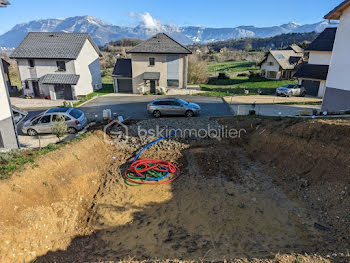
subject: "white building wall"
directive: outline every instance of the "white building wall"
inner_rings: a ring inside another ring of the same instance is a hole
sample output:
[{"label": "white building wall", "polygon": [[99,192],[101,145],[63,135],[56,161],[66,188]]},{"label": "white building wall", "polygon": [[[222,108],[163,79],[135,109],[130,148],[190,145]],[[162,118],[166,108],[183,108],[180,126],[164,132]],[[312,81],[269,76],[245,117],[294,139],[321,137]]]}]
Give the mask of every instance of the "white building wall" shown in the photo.
[{"label": "white building wall", "polygon": [[320,84],[318,93],[318,97],[319,97],[323,98],[326,90],[326,81],[320,81]]},{"label": "white building wall", "polygon": [[0,135],[2,140],[2,144],[0,146],[0,151],[14,149],[18,148],[18,142],[12,115],[12,111],[9,99],[8,92],[8,88],[5,79],[3,66],[0,60]]},{"label": "white building wall", "polygon": [[350,91],[350,86],[349,82],[350,74],[350,7],[343,12],[338,27],[334,44],[333,50],[330,67],[328,75],[327,83],[327,87],[332,88]]},{"label": "white building wall", "polygon": [[[263,77],[267,77],[267,72],[272,71],[277,73],[276,78],[277,79],[281,78],[280,77],[280,66],[276,59],[270,54],[269,54],[266,61],[261,65],[261,71],[265,70],[265,76]],[[273,66],[269,65],[270,62],[273,62]]]},{"label": "white building wall", "polygon": [[323,52],[311,51],[309,56],[309,60],[308,62],[309,64],[320,65],[329,65],[331,60],[332,52]]},{"label": "white building wall", "polygon": [[28,79],[33,78],[40,78],[47,74],[57,74],[61,73],[66,74],[76,74],[74,62],[73,60],[65,60],[66,64],[66,71],[62,72],[57,70],[57,61],[61,61],[63,60],[55,59],[34,59],[35,67],[30,69],[28,59],[17,59],[17,62],[19,70],[21,81],[23,82]]},{"label": "white building wall", "polygon": [[93,92],[97,84],[97,89],[102,88],[102,84],[100,68],[100,58],[98,54],[89,40],[86,41],[78,57],[74,62],[76,71],[76,74],[80,75],[80,79],[75,87],[75,95],[79,96],[80,95],[86,95]]},{"label": "white building wall", "polygon": [[1,60],[0,58],[0,120],[3,120],[12,116],[11,113],[10,105],[9,104],[7,92],[7,88],[5,82],[3,69],[2,65]]}]

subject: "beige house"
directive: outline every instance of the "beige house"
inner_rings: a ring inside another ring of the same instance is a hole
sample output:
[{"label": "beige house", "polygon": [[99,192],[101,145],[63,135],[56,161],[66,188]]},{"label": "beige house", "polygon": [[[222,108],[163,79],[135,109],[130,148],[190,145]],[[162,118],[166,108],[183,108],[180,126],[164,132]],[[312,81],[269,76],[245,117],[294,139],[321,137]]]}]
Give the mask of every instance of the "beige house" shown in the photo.
[{"label": "beige house", "polygon": [[74,100],[80,96],[84,96],[96,90],[102,88],[102,84],[100,70],[100,58],[102,55],[99,49],[90,36],[84,33],[62,33],[40,32],[31,32],[26,37],[10,56],[16,60],[18,65],[24,96],[57,100],[55,99]]},{"label": "beige house", "polygon": [[273,79],[277,80],[284,79],[291,79],[295,71],[296,66],[302,62],[303,58],[303,49],[296,45],[292,45],[286,49],[282,50],[270,50],[268,54],[266,55],[264,59],[260,64],[260,75],[268,79]]},{"label": "beige house", "polygon": [[131,59],[118,59],[115,66],[113,74],[114,80],[114,88],[115,92],[137,93],[143,93],[147,92],[152,94],[169,89],[185,89],[187,85],[188,55],[193,53],[190,50],[163,33],[160,33],[145,41],[126,52],[131,55]]}]

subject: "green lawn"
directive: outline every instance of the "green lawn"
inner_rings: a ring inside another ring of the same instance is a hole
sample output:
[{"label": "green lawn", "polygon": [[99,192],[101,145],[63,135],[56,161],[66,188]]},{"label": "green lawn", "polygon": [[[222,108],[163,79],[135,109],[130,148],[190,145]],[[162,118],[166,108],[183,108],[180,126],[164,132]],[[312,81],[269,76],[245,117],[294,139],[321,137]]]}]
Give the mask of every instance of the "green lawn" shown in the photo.
[{"label": "green lawn", "polygon": [[111,84],[113,84],[113,79],[112,75],[113,71],[113,68],[108,68],[106,69],[101,71],[102,79],[102,83]]},{"label": "green lawn", "polygon": [[0,180],[8,179],[14,172],[22,169],[27,164],[32,164],[32,168],[36,168],[37,164],[35,164],[36,159],[40,156],[59,149],[66,145],[72,144],[90,136],[92,133],[88,132],[70,141],[65,142],[58,144],[49,144],[48,146],[38,149],[13,150],[9,152],[4,152],[0,153]]},{"label": "green lawn", "polygon": [[86,96],[73,105],[75,107],[76,107],[89,100],[97,96],[102,96],[107,94],[114,93],[114,89],[113,84],[109,83],[103,83],[101,89],[91,93]]},{"label": "green lawn", "polygon": [[216,96],[220,97],[225,96],[240,95],[244,95],[246,90],[248,90],[250,95],[258,94],[259,89],[261,90],[262,94],[267,95],[275,94],[275,89],[284,85],[293,83],[297,83],[296,81],[286,80],[278,81],[280,80],[268,80],[264,78],[258,77],[251,78],[247,77],[235,77],[225,80],[221,80],[213,79],[209,80],[208,84],[200,85],[202,90],[207,91],[206,93],[202,93],[201,95],[206,96]]},{"label": "green lawn", "polygon": [[219,73],[224,73],[228,74],[233,73],[237,73],[251,71],[255,71],[259,68],[256,67],[256,62],[240,61],[231,61],[227,62],[223,62],[221,63],[212,62],[208,64],[208,67],[209,71],[212,75],[216,75]]}]

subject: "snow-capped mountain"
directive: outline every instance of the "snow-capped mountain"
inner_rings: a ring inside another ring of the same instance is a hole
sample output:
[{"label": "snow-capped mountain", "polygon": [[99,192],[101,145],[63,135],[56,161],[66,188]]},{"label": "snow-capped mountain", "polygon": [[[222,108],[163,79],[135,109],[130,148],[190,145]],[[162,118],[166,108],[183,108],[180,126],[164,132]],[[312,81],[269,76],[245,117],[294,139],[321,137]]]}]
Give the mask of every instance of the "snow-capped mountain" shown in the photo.
[{"label": "snow-capped mountain", "polygon": [[145,13],[139,25],[135,27],[124,27],[113,25],[91,16],[80,16],[63,19],[49,19],[37,20],[17,25],[6,33],[0,36],[0,47],[10,48],[17,47],[27,34],[29,32],[74,32],[89,33],[98,45],[103,45],[112,40],[117,40],[123,38],[133,38],[146,39],[159,32],[164,32],[183,44],[212,42],[217,41],[241,38],[256,37],[270,37],[285,33],[302,33],[315,31],[320,32],[328,26],[327,21],[309,25],[302,25],[292,22],[281,26],[265,27],[243,26],[232,28],[212,28],[196,26],[180,27],[168,25],[162,25],[160,21],[151,17],[149,13]]},{"label": "snow-capped mountain", "polygon": [[254,37],[259,38],[271,37],[282,34],[293,33],[306,33],[315,31],[316,32],[322,32],[325,28],[329,26],[328,22],[324,21],[319,23],[304,25],[300,25],[294,22],[289,23],[278,26],[266,27],[245,26],[241,26],[234,28],[220,28],[194,27],[183,27],[179,30],[186,36],[194,42],[202,43],[219,41],[223,41],[231,39],[248,38]]}]

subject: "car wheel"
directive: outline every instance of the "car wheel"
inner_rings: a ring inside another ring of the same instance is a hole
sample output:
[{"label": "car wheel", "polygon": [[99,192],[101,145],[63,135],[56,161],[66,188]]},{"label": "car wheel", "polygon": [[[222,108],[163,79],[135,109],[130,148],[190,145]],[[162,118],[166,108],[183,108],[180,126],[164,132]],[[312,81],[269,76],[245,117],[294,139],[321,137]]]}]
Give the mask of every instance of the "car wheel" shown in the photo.
[{"label": "car wheel", "polygon": [[73,134],[77,133],[77,129],[73,127],[69,127],[67,131],[68,131],[69,134]]},{"label": "car wheel", "polygon": [[194,112],[190,110],[188,110],[187,112],[186,110],[185,116],[188,117],[193,117],[194,116]]},{"label": "car wheel", "polygon": [[36,130],[32,129],[28,129],[27,132],[28,135],[31,136],[36,136],[38,134]]},{"label": "car wheel", "polygon": [[161,117],[161,112],[159,110],[155,110],[154,112],[153,110],[153,115],[156,119],[157,118]]},{"label": "car wheel", "polygon": [[301,97],[305,97],[306,96],[306,92],[302,92],[301,95]]},{"label": "car wheel", "polygon": [[288,97],[292,97],[292,93],[290,93],[292,92],[288,93],[287,97],[288,95]]}]

